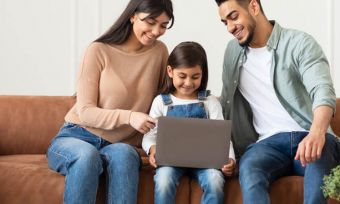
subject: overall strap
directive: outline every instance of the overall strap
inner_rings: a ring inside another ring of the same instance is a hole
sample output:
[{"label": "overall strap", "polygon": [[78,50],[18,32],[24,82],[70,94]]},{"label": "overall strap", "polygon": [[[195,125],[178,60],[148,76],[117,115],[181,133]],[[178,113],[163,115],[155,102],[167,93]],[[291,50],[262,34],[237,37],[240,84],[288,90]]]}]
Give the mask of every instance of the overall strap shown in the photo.
[{"label": "overall strap", "polygon": [[161,94],[161,95],[163,102],[164,105],[169,105],[173,103],[173,102],[171,98],[170,94]]},{"label": "overall strap", "polygon": [[207,98],[210,94],[210,90],[201,90],[203,91],[199,91],[198,94],[198,99],[199,101],[203,101],[207,99]]}]

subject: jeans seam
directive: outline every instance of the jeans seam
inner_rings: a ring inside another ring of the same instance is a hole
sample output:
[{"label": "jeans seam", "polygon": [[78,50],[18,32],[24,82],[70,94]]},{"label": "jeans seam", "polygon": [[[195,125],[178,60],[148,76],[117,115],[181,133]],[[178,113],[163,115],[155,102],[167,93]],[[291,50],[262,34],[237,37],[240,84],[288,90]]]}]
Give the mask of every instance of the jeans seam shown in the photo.
[{"label": "jeans seam", "polygon": [[[68,170],[69,162],[70,164],[70,159],[66,156],[56,151],[52,148],[49,150],[56,155],[65,159],[66,160],[65,165],[66,168],[64,169]],[[65,172],[66,174],[68,173],[66,172]]]},{"label": "jeans seam", "polygon": [[293,152],[292,147],[293,149],[293,144],[294,140],[293,142],[294,139],[293,134],[291,131],[290,138],[290,156],[292,157],[293,156]]}]

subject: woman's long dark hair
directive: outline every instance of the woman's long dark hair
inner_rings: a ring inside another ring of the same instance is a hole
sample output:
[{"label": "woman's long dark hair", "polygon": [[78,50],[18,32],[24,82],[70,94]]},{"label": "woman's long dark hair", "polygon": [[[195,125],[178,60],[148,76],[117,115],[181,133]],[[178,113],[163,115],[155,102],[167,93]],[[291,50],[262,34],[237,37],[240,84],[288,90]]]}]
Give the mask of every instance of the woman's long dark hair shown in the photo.
[{"label": "woman's long dark hair", "polygon": [[142,12],[150,14],[145,18],[155,18],[165,12],[171,20],[171,25],[167,28],[171,28],[174,22],[173,8],[171,0],[130,0],[127,6],[123,12],[117,20],[106,33],[105,33],[93,42],[100,42],[108,44],[114,44],[118,45],[124,43],[129,37],[132,30],[132,25],[129,19],[136,13]]},{"label": "woman's long dark hair", "polygon": [[[189,67],[200,66],[202,70],[202,77],[200,87],[196,90],[201,91],[206,90],[208,81],[208,66],[206,53],[203,47],[197,42],[187,41],[188,42],[183,42],[177,45],[170,54],[168,60],[168,65],[173,69],[185,67]],[[173,84],[173,80],[166,74],[166,85],[161,93],[167,94],[172,93],[176,90]]]}]

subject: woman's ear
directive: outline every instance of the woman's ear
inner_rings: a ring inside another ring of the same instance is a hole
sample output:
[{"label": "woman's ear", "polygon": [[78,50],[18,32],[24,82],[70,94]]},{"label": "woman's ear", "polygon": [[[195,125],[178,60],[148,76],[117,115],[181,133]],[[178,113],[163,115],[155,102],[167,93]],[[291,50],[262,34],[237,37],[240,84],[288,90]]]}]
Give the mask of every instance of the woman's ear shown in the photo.
[{"label": "woman's ear", "polygon": [[134,14],[134,15],[130,17],[130,23],[133,24],[136,18],[136,14]]},{"label": "woman's ear", "polygon": [[168,65],[167,68],[167,73],[170,78],[173,78],[173,71],[172,67]]}]

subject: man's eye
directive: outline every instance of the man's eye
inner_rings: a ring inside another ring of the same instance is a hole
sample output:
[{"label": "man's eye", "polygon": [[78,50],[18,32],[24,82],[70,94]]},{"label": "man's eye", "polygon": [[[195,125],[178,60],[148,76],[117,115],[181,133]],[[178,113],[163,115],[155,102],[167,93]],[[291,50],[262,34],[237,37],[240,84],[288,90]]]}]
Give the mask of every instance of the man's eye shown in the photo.
[{"label": "man's eye", "polygon": [[238,17],[238,15],[236,14],[232,15],[230,17],[231,20],[236,20]]}]

